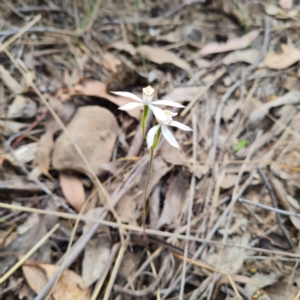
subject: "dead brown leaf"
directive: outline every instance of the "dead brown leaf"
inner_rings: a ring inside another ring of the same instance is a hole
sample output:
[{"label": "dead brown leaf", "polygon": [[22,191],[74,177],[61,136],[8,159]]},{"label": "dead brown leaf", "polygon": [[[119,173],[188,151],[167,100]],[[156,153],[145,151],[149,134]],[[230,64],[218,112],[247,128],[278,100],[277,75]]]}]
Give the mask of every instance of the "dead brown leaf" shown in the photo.
[{"label": "dead brown leaf", "polygon": [[78,213],[81,209],[84,203],[85,199],[85,193],[84,188],[82,183],[78,177],[72,174],[67,174],[63,172],[60,172],[59,176],[60,180],[60,185],[63,193],[68,202],[74,207]]},{"label": "dead brown leaf", "polygon": [[122,197],[119,201],[116,207],[116,211],[120,217],[120,218],[123,223],[127,223],[131,225],[137,226],[136,217],[136,203],[134,199],[135,194],[133,193],[128,193]]},{"label": "dead brown leaf", "polygon": [[283,69],[288,67],[296,63],[296,62],[300,60],[300,50],[286,44],[281,44],[282,53],[268,53],[265,57],[264,62],[267,67],[273,69]]},{"label": "dead brown leaf", "polygon": [[[104,83],[97,81],[85,80],[80,83],[74,86],[70,89],[60,89],[57,94],[57,96],[61,101],[65,101],[74,95],[82,95],[98,97],[106,99],[115,104],[121,106],[133,101],[132,99],[127,97],[117,96],[110,94],[106,91],[106,86]],[[127,111],[129,115],[139,120],[141,116],[141,108],[137,108]]]},{"label": "dead brown leaf", "polygon": [[226,52],[234,50],[242,49],[248,47],[257,37],[260,31],[254,30],[240,37],[231,39],[229,40],[225,43],[212,43],[208,44],[201,49],[199,53],[201,55],[207,55],[217,53]]},{"label": "dead brown leaf", "polygon": [[111,72],[116,73],[117,71],[117,67],[123,63],[116,57],[116,56],[109,52],[105,52],[103,56],[103,64],[106,69]]},{"label": "dead brown leaf", "polygon": [[239,62],[244,62],[250,64],[254,64],[258,58],[259,56],[259,51],[255,49],[247,49],[245,50],[240,50],[230,53],[223,59],[223,63],[226,65],[227,65]]},{"label": "dead brown leaf", "polygon": [[[55,300],[67,299],[78,300],[88,300],[90,296],[91,292],[91,288],[87,288],[85,289],[81,288],[83,285],[83,278],[76,273],[70,270],[66,270],[62,275],[55,288],[52,295]],[[55,274],[59,266],[55,265],[45,264],[38,264],[45,272],[47,276],[48,280]]]},{"label": "dead brown leaf", "polygon": [[[68,125],[67,128],[72,138],[77,144],[93,169],[96,174],[101,174],[101,164],[109,162],[114,148],[116,139],[119,132],[119,128],[114,115],[107,109],[97,106],[86,106],[78,109],[75,115]],[[63,132],[58,138],[55,143],[52,161],[53,167],[59,170],[67,169],[80,171],[89,174],[87,167],[75,149],[67,134]]]},{"label": "dead brown leaf", "polygon": [[39,294],[42,290],[48,281],[47,277],[43,269],[38,266],[31,266],[23,265],[22,268],[23,273],[26,280],[32,290],[37,294]]},{"label": "dead brown leaf", "polygon": [[44,135],[41,136],[36,154],[36,160],[40,169],[42,173],[46,175],[47,177],[52,178],[52,177],[49,173],[49,169],[51,161],[51,155],[54,145],[53,134],[54,133],[50,131],[46,131]]},{"label": "dead brown leaf", "polygon": [[177,55],[170,51],[162,49],[163,48],[156,48],[148,46],[141,46],[138,48],[138,52],[143,55],[149,60],[155,63],[160,64],[169,63],[175,65],[180,68],[189,71],[190,69],[190,65],[184,60],[178,57]]}]

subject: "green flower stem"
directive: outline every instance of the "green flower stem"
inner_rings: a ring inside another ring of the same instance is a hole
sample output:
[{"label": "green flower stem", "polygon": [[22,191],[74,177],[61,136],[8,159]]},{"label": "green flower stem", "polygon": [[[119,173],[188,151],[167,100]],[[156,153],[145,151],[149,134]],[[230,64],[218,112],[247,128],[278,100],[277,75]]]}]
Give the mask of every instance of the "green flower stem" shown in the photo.
[{"label": "green flower stem", "polygon": [[144,138],[146,139],[146,135],[145,131],[146,123],[147,118],[149,109],[148,105],[145,105],[144,108],[142,119],[142,130]]},{"label": "green flower stem", "polygon": [[150,150],[150,157],[148,169],[148,173],[146,182],[145,187],[143,199],[142,221],[144,231],[144,235],[145,241],[146,242],[145,226],[146,220],[146,214],[147,196],[147,192],[149,185],[151,175],[152,171],[153,159],[154,151],[159,141],[161,134],[161,127],[160,127],[157,132],[155,140]]}]

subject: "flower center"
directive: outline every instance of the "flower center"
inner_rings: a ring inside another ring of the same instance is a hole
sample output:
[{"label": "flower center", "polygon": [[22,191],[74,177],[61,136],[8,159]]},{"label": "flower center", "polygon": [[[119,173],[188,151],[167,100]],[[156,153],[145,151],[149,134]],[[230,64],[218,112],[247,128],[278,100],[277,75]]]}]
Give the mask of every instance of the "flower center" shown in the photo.
[{"label": "flower center", "polygon": [[154,91],[156,91],[150,86],[145,87],[147,88],[143,88],[143,103],[146,105],[150,104],[153,99],[154,95]]}]

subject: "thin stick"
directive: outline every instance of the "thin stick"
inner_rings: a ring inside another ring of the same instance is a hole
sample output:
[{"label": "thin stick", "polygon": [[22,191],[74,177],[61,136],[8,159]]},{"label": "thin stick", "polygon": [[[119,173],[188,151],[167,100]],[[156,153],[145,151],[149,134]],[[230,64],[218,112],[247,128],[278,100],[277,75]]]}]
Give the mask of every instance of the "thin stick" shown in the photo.
[{"label": "thin stick", "polygon": [[[188,237],[185,235],[168,232],[151,229],[146,229],[146,233],[150,235],[155,235],[164,237],[168,237],[181,240],[187,240],[202,243],[206,246],[208,244],[219,246],[224,246],[231,247],[253,251],[265,253],[281,255],[291,257],[300,258],[300,254],[279,251],[263,249],[263,248],[252,247],[236,245],[227,243],[223,243],[219,241],[210,241],[211,237],[206,239],[204,239],[192,236]],[[52,211],[48,211],[15,205],[0,203],[0,207],[8,209],[20,210],[23,211],[55,216],[68,219],[75,219],[76,221],[77,216],[72,214],[56,212]],[[125,229],[130,230],[141,233],[143,233],[143,228],[137,226],[122,224],[117,223],[104,220],[97,218],[92,218],[85,216],[80,216],[80,220],[88,221],[103,225],[109,226],[113,228],[121,227]],[[153,256],[157,253],[155,252],[151,255]],[[197,252],[194,256],[199,253]]]},{"label": "thin stick", "polygon": [[0,284],[1,284],[19,268],[27,259],[43,245],[48,239],[60,226],[60,224],[56,224],[52,229],[35,244],[19,261],[9,270],[0,278]]},{"label": "thin stick", "polygon": [[300,214],[298,213],[293,212],[289,211],[281,210],[283,209],[276,208],[259,203],[254,202],[250,200],[243,198],[239,198],[238,201],[242,203],[244,203],[255,206],[271,211],[276,212],[276,213],[288,216],[292,216],[300,218]]},{"label": "thin stick", "polygon": [[[276,209],[278,208],[276,199],[274,191],[267,177],[260,167],[258,165],[257,169],[257,173],[258,172],[260,176],[267,188],[269,192],[270,197],[273,205]],[[276,213],[276,216],[277,222],[282,232],[289,244],[291,248],[293,248],[295,247],[288,234],[283,224],[281,219],[280,214]]]},{"label": "thin stick", "polygon": [[38,14],[29,22],[15,34],[5,42],[1,45],[0,46],[0,52],[1,52],[6,48],[13,42],[21,36],[31,27],[38,21],[41,19],[41,15],[39,14]]},{"label": "thin stick", "polygon": [[108,283],[107,288],[104,295],[102,299],[104,300],[108,300],[110,298],[110,294],[118,272],[120,266],[122,261],[128,245],[129,240],[127,237],[127,241],[121,247],[115,263],[114,267],[110,276],[110,279]]},{"label": "thin stick", "polygon": [[264,18],[264,23],[265,27],[264,34],[264,39],[262,48],[259,56],[254,64],[249,67],[247,71],[255,70],[262,61],[263,60],[266,53],[267,52],[270,40],[270,36],[271,28],[270,23],[267,17],[265,15]]},{"label": "thin stick", "polygon": [[[190,232],[192,215],[194,196],[195,190],[195,174],[193,173],[191,181],[190,190],[190,194],[188,206],[188,214],[187,223],[186,236],[188,237],[190,236]],[[182,273],[180,291],[179,299],[183,299],[184,297],[185,278],[186,276],[186,269],[188,254],[188,248],[189,244],[187,240],[185,243],[184,252],[184,256],[182,269]],[[193,164],[196,165],[197,155],[197,147],[198,143],[197,138],[198,138],[197,131],[197,120],[196,111],[194,111],[192,119],[193,127]]]},{"label": "thin stick", "polygon": [[294,299],[294,300],[298,300],[300,297],[300,289],[299,291],[295,298]]},{"label": "thin stick", "polygon": [[150,180],[152,170],[153,158],[154,150],[151,146],[150,158],[149,162],[147,178],[144,191],[143,202],[142,220],[142,223],[144,231],[145,232],[146,214],[147,197],[147,193]]}]

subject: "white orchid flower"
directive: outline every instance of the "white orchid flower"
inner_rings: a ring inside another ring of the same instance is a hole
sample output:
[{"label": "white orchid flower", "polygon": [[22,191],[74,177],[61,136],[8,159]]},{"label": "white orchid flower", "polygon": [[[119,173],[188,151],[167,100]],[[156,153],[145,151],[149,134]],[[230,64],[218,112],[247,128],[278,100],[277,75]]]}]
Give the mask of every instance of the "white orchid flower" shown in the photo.
[{"label": "white orchid flower", "polygon": [[192,128],[189,127],[177,121],[173,121],[172,117],[177,115],[177,113],[174,113],[168,110],[163,110],[163,112],[165,116],[162,122],[162,120],[157,119],[158,125],[155,126],[150,129],[147,135],[147,143],[148,149],[151,148],[154,142],[155,137],[160,129],[162,134],[167,141],[169,143],[174,147],[180,149],[179,145],[167,126],[171,126],[176,127],[185,131],[192,131]]},{"label": "white orchid flower", "polygon": [[170,100],[161,100],[153,101],[154,93],[155,90],[150,86],[145,87],[147,88],[143,88],[143,99],[141,99],[132,93],[128,92],[111,92],[111,93],[122,96],[130,98],[138,102],[131,102],[127,104],[120,107],[118,108],[121,110],[125,110],[125,111],[133,109],[140,106],[148,106],[153,112],[156,118],[157,119],[164,120],[165,116],[165,114],[161,108],[155,106],[158,105],[164,105],[174,107],[183,108],[184,106],[180,104]]}]

